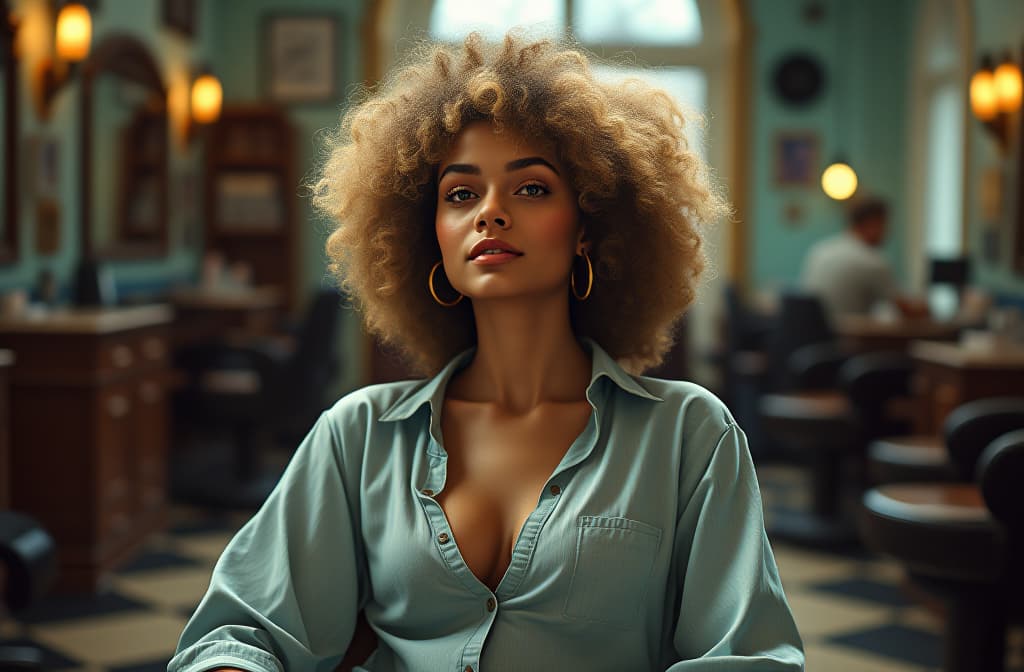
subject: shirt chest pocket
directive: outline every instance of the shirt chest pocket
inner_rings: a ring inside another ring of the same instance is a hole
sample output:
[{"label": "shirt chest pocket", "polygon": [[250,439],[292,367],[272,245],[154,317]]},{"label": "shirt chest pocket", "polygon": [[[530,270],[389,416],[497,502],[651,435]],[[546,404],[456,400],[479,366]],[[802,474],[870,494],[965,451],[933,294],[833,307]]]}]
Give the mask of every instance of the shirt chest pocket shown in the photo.
[{"label": "shirt chest pocket", "polygon": [[564,610],[565,617],[623,628],[635,627],[646,595],[662,533],[661,529],[639,521],[618,517],[580,516],[577,522],[577,537],[575,562]]}]

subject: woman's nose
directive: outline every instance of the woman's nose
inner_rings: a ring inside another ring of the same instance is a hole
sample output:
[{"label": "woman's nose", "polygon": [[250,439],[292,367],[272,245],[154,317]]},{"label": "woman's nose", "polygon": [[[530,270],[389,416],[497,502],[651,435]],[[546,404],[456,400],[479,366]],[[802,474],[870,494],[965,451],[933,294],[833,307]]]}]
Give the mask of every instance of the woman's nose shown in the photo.
[{"label": "woman's nose", "polygon": [[479,230],[483,230],[490,226],[495,226],[501,229],[507,229],[511,220],[500,199],[497,195],[493,193],[484,198],[478,213],[476,227]]}]

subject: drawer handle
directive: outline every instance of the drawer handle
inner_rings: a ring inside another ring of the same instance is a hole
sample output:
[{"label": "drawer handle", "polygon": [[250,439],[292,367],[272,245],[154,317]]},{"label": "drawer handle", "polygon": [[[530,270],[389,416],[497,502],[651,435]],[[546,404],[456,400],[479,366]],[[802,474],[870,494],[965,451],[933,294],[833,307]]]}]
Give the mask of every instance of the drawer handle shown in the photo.
[{"label": "drawer handle", "polygon": [[124,395],[117,395],[110,398],[107,403],[107,409],[110,416],[114,418],[120,418],[126,415],[131,407],[129,401]]},{"label": "drawer handle", "polygon": [[144,354],[148,359],[155,360],[159,360],[164,358],[166,354],[166,347],[162,339],[156,338],[147,338],[143,344],[143,350]]},{"label": "drawer handle", "polygon": [[162,398],[162,391],[160,386],[152,382],[144,382],[140,388],[140,394],[144,403],[154,403],[159,402]]},{"label": "drawer handle", "polygon": [[129,347],[121,345],[114,348],[112,352],[112,359],[116,367],[121,368],[125,368],[132,365],[134,358],[131,350]]}]

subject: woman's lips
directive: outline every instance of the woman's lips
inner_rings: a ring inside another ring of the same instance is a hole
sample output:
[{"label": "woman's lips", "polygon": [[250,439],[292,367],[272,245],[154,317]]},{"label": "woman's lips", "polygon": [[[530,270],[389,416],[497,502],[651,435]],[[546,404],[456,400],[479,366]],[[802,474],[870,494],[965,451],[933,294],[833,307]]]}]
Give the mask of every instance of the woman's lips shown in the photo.
[{"label": "woman's lips", "polygon": [[507,263],[517,258],[522,255],[509,252],[502,252],[493,254],[481,254],[471,259],[471,263],[478,265],[498,265]]}]

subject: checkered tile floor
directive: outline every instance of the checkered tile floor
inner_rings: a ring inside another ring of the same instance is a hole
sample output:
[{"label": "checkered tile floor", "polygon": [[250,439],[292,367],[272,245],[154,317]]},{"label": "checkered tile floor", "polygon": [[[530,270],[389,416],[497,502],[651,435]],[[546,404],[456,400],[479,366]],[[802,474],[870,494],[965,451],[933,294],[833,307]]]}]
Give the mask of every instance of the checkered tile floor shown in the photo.
[{"label": "checkered tile floor", "polygon": [[[0,644],[32,643],[45,650],[47,670],[80,670],[92,672],[162,672],[187,618],[205,591],[213,564],[234,530],[244,522],[244,516],[207,515],[197,509],[175,509],[169,533],[153,539],[143,555],[115,575],[109,592],[91,599],[48,598],[15,620],[0,617]],[[808,671],[830,672],[871,670],[875,672],[917,672],[939,668],[941,651],[941,624],[935,616],[910,601],[896,565],[870,556],[845,556],[811,551],[775,543],[776,556],[786,591],[806,645]],[[803,490],[798,471],[774,468],[760,470],[768,517],[789,499],[797,503]],[[1016,652],[1024,648],[1020,631],[1010,634]],[[1024,671],[1019,654],[1014,654],[1013,667]]]}]

